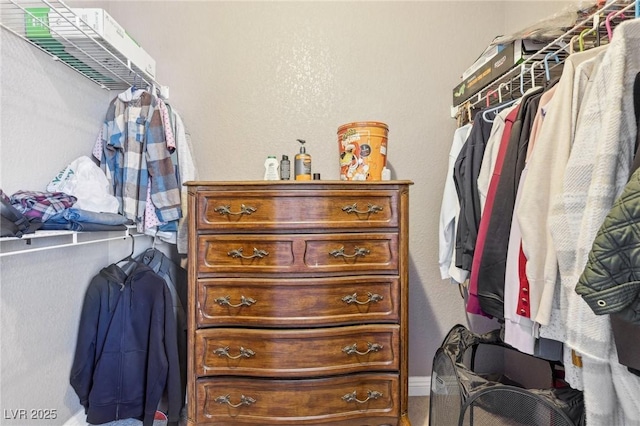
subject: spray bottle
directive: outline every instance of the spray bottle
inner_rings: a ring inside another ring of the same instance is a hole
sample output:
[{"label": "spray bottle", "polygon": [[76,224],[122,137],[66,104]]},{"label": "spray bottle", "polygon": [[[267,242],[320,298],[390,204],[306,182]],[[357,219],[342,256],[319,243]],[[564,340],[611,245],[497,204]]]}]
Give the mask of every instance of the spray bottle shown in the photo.
[{"label": "spray bottle", "polygon": [[306,141],[301,139],[296,140],[301,143],[300,152],[295,156],[294,163],[294,168],[295,180],[312,180],[311,167],[311,156],[307,154],[304,145]]}]

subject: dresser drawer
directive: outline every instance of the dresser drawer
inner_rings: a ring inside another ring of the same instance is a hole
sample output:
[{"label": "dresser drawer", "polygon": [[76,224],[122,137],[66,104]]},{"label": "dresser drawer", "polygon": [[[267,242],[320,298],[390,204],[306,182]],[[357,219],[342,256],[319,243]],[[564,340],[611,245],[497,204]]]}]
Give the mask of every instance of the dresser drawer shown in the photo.
[{"label": "dresser drawer", "polygon": [[387,425],[396,426],[400,415],[399,388],[399,377],[394,374],[364,374],[322,379],[290,380],[266,380],[225,377],[196,380],[197,405],[195,411],[197,424],[221,426],[248,425],[270,426],[274,425],[330,425],[334,426]]},{"label": "dresser drawer", "polygon": [[285,279],[215,278],[201,279],[197,281],[197,294],[196,315],[198,327],[217,326],[262,326],[295,328],[324,325],[337,325],[355,323],[398,323],[400,319],[400,285],[398,276],[367,275],[350,277]]},{"label": "dresser drawer", "polygon": [[265,274],[299,273],[317,276],[317,274],[372,273],[398,274],[398,233],[360,233],[358,234],[297,234],[275,235],[266,234],[250,235],[237,234],[231,235],[204,234],[198,236],[198,273],[203,274],[235,274],[245,276],[258,273]]},{"label": "dresser drawer", "polygon": [[222,231],[227,232],[231,229],[235,231],[260,229],[262,233],[269,229],[279,230],[288,229],[293,231],[301,229],[351,229],[358,230],[370,228],[381,228],[396,227],[398,223],[398,213],[396,209],[398,192],[381,190],[375,191],[368,190],[338,191],[333,190],[315,191],[283,190],[278,191],[262,190],[244,190],[242,191],[201,191],[197,198],[198,226],[200,230]]},{"label": "dresser drawer", "polygon": [[209,328],[196,331],[195,344],[195,372],[198,376],[235,374],[240,375],[276,377],[295,377],[342,374],[372,370],[398,371],[399,362],[399,325],[364,325],[347,327],[292,330],[279,330],[228,328]]}]

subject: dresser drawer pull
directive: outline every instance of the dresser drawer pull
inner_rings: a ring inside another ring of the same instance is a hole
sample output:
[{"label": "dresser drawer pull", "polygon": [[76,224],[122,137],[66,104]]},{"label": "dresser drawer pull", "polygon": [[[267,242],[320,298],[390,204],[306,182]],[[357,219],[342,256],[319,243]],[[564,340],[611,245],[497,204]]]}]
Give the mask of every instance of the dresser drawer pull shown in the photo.
[{"label": "dresser drawer pull", "polygon": [[355,247],[354,252],[354,254],[350,255],[344,253],[344,247],[340,247],[342,248],[336,250],[332,250],[332,251],[328,253],[335,258],[339,257],[348,258],[354,258],[359,256],[364,257],[368,254],[370,254],[370,250],[369,250],[365,248]]},{"label": "dresser drawer pull", "polygon": [[269,252],[255,248],[253,250],[253,254],[249,256],[247,256],[243,255],[243,248],[239,248],[239,249],[232,250],[227,253],[229,257],[236,258],[248,259],[259,258],[263,258],[269,255]]},{"label": "dresser drawer pull", "polygon": [[350,205],[342,207],[342,210],[348,214],[352,213],[359,214],[374,214],[382,211],[383,207],[376,205],[368,204],[368,208],[365,212],[365,210],[358,210],[357,205],[357,203],[352,204],[354,205]]},{"label": "dresser drawer pull", "polygon": [[231,206],[219,206],[214,208],[214,212],[216,212],[222,215],[249,215],[257,211],[257,208],[243,205],[242,203],[240,212],[231,212]]},{"label": "dresser drawer pull", "polygon": [[349,305],[354,303],[360,305],[365,305],[371,303],[376,303],[383,300],[383,296],[378,294],[372,294],[371,292],[367,292],[368,299],[362,302],[357,300],[358,295],[355,293],[351,295],[344,296],[341,300]]},{"label": "dresser drawer pull", "polygon": [[359,352],[357,349],[357,343],[345,347],[341,350],[348,355],[352,355],[354,354],[361,355],[365,355],[372,352],[377,352],[383,349],[383,345],[367,342],[367,352]]},{"label": "dresser drawer pull", "polygon": [[253,350],[244,348],[245,347],[240,347],[239,354],[235,356],[229,355],[229,347],[228,347],[214,349],[214,354],[219,355],[217,356],[221,357],[225,356],[231,359],[249,358],[255,355],[255,353]]},{"label": "dresser drawer pull", "polygon": [[227,297],[219,297],[213,300],[217,303],[222,306],[226,306],[236,308],[244,306],[251,306],[251,305],[256,303],[257,301],[251,298],[248,298],[244,296],[241,296],[241,302],[238,304],[234,304],[230,303],[230,296],[225,296]]},{"label": "dresser drawer pull", "polygon": [[215,403],[216,402],[220,404],[226,404],[234,408],[237,408],[244,405],[248,406],[253,404],[257,401],[253,398],[242,395],[241,396],[240,402],[237,404],[232,404],[230,400],[230,395],[223,395],[225,396],[220,396],[215,399]]},{"label": "dresser drawer pull", "polygon": [[359,400],[357,397],[357,391],[353,391],[352,393],[346,394],[342,397],[343,400],[347,402],[356,402],[362,404],[366,403],[370,400],[375,400],[383,396],[383,394],[377,391],[373,391],[369,390],[367,392],[367,398],[363,400]]}]

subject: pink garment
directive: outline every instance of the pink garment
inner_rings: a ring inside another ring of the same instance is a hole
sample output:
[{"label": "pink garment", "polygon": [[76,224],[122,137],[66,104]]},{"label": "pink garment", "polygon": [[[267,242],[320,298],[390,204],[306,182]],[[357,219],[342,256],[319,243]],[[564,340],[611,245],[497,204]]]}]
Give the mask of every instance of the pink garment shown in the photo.
[{"label": "pink garment", "polygon": [[[145,207],[144,222],[144,229],[138,229],[139,232],[144,232],[149,229],[167,223],[160,221],[157,215],[155,207],[151,199],[151,185],[149,185],[147,189],[147,202]],[[152,179],[152,177],[149,178]]]},{"label": "pink garment", "polygon": [[102,161],[103,144],[102,140],[103,136],[103,130],[102,126],[101,126],[96,140],[93,147],[92,154],[98,161]]},{"label": "pink garment", "polygon": [[167,147],[172,154],[175,150],[176,146],[176,142],[171,125],[167,106],[161,98],[157,98],[160,113],[165,134],[166,141]]}]

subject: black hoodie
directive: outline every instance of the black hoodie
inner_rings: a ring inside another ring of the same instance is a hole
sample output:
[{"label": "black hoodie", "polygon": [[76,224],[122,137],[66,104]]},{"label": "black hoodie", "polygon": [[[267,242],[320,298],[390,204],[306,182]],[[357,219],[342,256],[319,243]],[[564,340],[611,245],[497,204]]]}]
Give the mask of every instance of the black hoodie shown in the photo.
[{"label": "black hoodie", "polygon": [[99,424],[121,419],[136,418],[143,421],[144,426],[151,426],[160,400],[165,390],[167,391],[169,423],[177,423],[180,415],[180,380],[175,320],[172,309],[171,295],[164,280],[145,265],[136,262],[134,271],[128,275],[114,263],[103,269],[92,280],[87,290],[81,315],[77,344],[70,381],[85,409],[88,423]]}]

